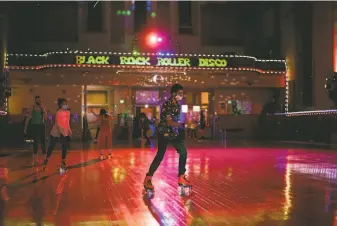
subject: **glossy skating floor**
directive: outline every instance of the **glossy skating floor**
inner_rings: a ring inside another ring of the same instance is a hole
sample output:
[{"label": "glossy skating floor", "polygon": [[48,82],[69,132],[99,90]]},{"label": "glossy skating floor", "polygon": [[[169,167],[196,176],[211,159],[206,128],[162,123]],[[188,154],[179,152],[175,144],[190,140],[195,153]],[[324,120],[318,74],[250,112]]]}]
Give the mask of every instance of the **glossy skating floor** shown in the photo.
[{"label": "glossy skating floor", "polygon": [[[178,156],[172,148],[168,150],[162,164],[153,179],[156,192],[152,200],[142,197],[142,181],[151,161],[157,150],[149,148],[114,148],[112,160],[98,161],[99,152],[89,148],[77,148],[69,153],[67,162],[69,167],[67,174],[62,176],[59,172],[60,152],[54,152],[46,172],[41,172],[41,168],[29,167],[32,161],[30,153],[10,150],[0,155],[0,177],[1,185],[0,214],[0,225],[57,225],[61,226],[76,225],[98,226],[137,225],[150,226],[154,225],[177,226],[184,225],[279,226],[283,225],[302,226],[313,226],[337,225],[336,203],[337,199],[337,153],[325,150],[274,148],[224,148],[220,146],[206,144],[198,147],[189,147],[188,152],[187,175],[193,183],[194,194],[188,198],[179,196],[177,190],[177,172]],[[13,155],[6,155],[9,151]]]}]

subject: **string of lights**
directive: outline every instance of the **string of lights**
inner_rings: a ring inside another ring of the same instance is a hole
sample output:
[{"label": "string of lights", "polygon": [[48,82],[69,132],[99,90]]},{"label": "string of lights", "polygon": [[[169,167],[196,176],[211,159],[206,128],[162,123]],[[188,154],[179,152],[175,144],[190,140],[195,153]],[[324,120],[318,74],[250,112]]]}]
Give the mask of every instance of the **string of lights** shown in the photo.
[{"label": "string of lights", "polygon": [[286,68],[285,81],[286,79],[286,85],[285,89],[286,87],[285,94],[285,112],[287,113],[289,110],[289,82],[290,82],[289,78],[289,74],[287,73],[289,73],[288,69],[287,64],[285,64]]},{"label": "string of lights", "polygon": [[[187,53],[183,54],[169,53],[136,53],[137,55],[148,56],[164,56],[191,57],[215,57],[236,58],[249,58],[254,60],[258,62],[282,62],[286,64],[286,60],[279,60],[259,59],[255,58],[257,57],[242,55],[230,55],[208,54],[195,54]],[[33,57],[47,57],[51,55],[73,54],[82,54],[86,55],[99,54],[120,55],[135,55],[135,53],[127,52],[105,52],[99,51],[101,52],[94,51],[96,52],[90,51],[83,51],[76,50],[72,51],[63,51],[49,52],[41,54],[35,54],[11,53],[7,54],[8,56]]]},{"label": "string of lights", "polygon": [[337,114],[337,109],[331,109],[327,110],[321,110],[303,111],[292,112],[280,113],[276,113],[272,115],[281,116],[289,116],[287,117],[296,116],[304,116],[321,115],[326,115]]},{"label": "string of lights", "polygon": [[197,70],[202,71],[212,70],[212,71],[216,70],[217,71],[246,71],[257,72],[264,75],[273,74],[283,75],[286,72],[280,71],[264,71],[259,69],[253,68],[244,67],[234,68],[226,67],[228,68],[203,67],[182,67],[160,66],[141,66],[119,65],[99,65],[77,64],[44,64],[46,65],[32,66],[5,66],[9,69],[14,70],[40,70],[46,68],[66,68],[64,67],[72,68],[114,68],[131,69],[129,68],[138,69],[154,69],[165,68],[171,70],[176,70],[193,71]]}]

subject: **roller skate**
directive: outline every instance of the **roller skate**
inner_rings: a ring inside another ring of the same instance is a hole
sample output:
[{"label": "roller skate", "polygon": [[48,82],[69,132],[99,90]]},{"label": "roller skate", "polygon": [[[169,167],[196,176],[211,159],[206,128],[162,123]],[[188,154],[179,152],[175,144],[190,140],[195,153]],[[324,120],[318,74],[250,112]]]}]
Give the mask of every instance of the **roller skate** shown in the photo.
[{"label": "roller skate", "polygon": [[104,154],[102,152],[100,155],[100,159],[101,161],[105,159],[104,156]]},{"label": "roller skate", "polygon": [[146,176],[143,184],[144,186],[143,195],[145,195],[150,199],[154,197],[154,186],[152,184],[152,176]]},{"label": "roller skate", "polygon": [[60,170],[60,174],[63,175],[67,172],[67,168],[65,160],[63,160],[61,161]]},{"label": "roller skate", "polygon": [[47,167],[48,161],[48,160],[46,157],[43,162],[43,171],[45,171]]},{"label": "roller skate", "polygon": [[38,160],[38,156],[34,154],[33,157],[33,161],[32,165],[33,167],[37,167],[39,164]]},{"label": "roller skate", "polygon": [[180,177],[179,175],[178,182],[178,186],[179,184],[178,191],[179,195],[184,196],[188,196],[192,195],[192,187],[191,183],[187,180],[185,175],[181,175]]},{"label": "roller skate", "polygon": [[34,160],[32,165],[33,167],[37,167],[39,164],[37,160]]}]

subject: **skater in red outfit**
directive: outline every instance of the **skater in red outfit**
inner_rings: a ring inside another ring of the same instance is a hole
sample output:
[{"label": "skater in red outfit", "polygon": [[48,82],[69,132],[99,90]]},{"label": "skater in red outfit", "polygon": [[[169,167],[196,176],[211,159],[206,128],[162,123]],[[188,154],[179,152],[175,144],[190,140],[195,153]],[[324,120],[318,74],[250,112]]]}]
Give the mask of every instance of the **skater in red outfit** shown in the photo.
[{"label": "skater in red outfit", "polygon": [[72,134],[72,131],[70,127],[70,112],[68,109],[67,101],[63,98],[59,98],[57,102],[58,102],[58,105],[59,109],[56,113],[55,119],[55,123],[51,131],[49,141],[49,146],[47,150],[47,154],[45,159],[44,161],[43,168],[45,169],[47,165],[49,159],[55,146],[58,141],[60,142],[62,146],[62,150],[61,169],[67,170],[66,169],[66,158],[68,150],[69,142],[70,138]]},{"label": "skater in red outfit", "polygon": [[162,106],[160,118],[160,122],[158,126],[158,150],[156,155],[153,161],[145,178],[144,183],[144,187],[146,191],[155,189],[151,182],[152,177],[159,166],[164,156],[168,144],[171,143],[176,150],[179,154],[179,162],[178,183],[180,186],[187,187],[191,187],[191,183],[186,179],[185,175],[186,169],[187,151],[184,144],[183,138],[183,134],[179,134],[179,130],[184,130],[184,124],[180,123],[179,120],[181,109],[179,102],[182,100],[184,95],[182,85],[176,84],[171,87],[171,96]]},{"label": "skater in red outfit", "polygon": [[108,115],[105,109],[101,109],[100,112],[98,120],[98,124],[100,128],[98,139],[99,145],[101,152],[101,154],[100,159],[103,160],[104,158],[104,149],[110,150],[109,151],[108,159],[112,158],[111,157],[112,139],[112,117]]}]

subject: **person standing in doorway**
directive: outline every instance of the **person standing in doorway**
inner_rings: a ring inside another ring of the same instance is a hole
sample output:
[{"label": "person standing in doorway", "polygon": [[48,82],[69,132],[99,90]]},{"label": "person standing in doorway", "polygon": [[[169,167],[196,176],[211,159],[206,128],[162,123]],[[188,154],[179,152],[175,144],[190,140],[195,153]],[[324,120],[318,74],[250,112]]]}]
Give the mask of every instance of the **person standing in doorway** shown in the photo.
[{"label": "person standing in doorway", "polygon": [[62,147],[61,168],[66,169],[66,158],[68,150],[68,147],[71,135],[72,135],[72,131],[70,127],[70,112],[67,103],[66,99],[62,98],[59,98],[57,102],[59,108],[57,112],[56,113],[54,126],[52,128],[49,141],[49,144],[46,157],[44,161],[44,169],[46,168],[48,161],[57,142],[58,141],[60,142]]},{"label": "person standing in doorway", "polygon": [[45,128],[45,120],[47,120],[48,115],[45,107],[40,96],[35,96],[35,103],[30,110],[25,122],[24,129],[24,134],[27,135],[27,130],[29,125],[30,127],[30,133],[31,137],[33,140],[33,165],[36,166],[38,165],[38,147],[39,143],[40,143],[43,155],[47,154],[46,153],[46,149]]},{"label": "person standing in doorway", "polygon": [[178,184],[181,186],[191,186],[191,183],[185,178],[187,155],[187,151],[185,147],[182,134],[179,134],[179,128],[180,130],[184,129],[184,124],[180,123],[179,121],[181,110],[180,103],[178,102],[182,100],[184,95],[183,88],[180,84],[176,84],[171,87],[171,96],[162,106],[160,118],[160,122],[158,126],[158,148],[157,153],[153,161],[145,178],[144,182],[144,186],[145,190],[152,190],[155,188],[152,184],[152,177],[158,168],[165,154],[168,144],[171,143],[179,154],[179,161]]},{"label": "person standing in doorway", "polygon": [[112,138],[112,117],[109,115],[107,113],[105,109],[101,109],[100,112],[98,120],[98,124],[100,128],[100,130],[98,138],[98,142],[101,152],[100,159],[103,160],[104,158],[104,149],[107,149],[109,153],[108,155],[108,159],[111,159]]},{"label": "person standing in doorway", "polygon": [[151,145],[151,143],[147,133],[150,128],[151,121],[149,120],[145,114],[146,113],[141,113],[140,116],[139,127],[141,130],[141,136],[145,138],[146,140],[145,146],[147,146]]},{"label": "person standing in doorway", "polygon": [[205,139],[204,135],[204,131],[206,126],[206,122],[205,111],[203,110],[201,111],[200,112],[200,120],[199,135],[199,140],[203,140]]}]

